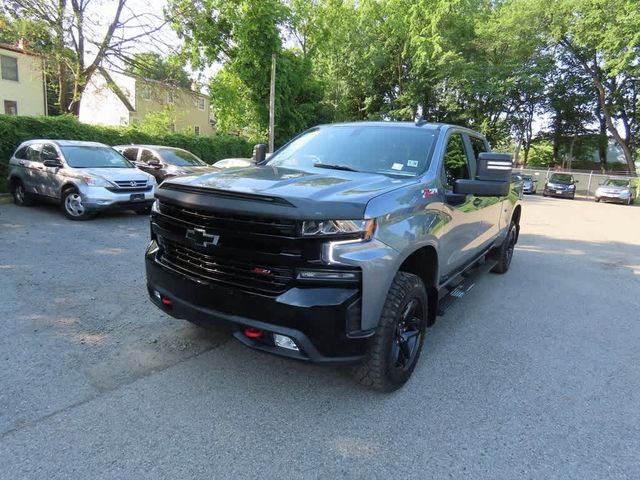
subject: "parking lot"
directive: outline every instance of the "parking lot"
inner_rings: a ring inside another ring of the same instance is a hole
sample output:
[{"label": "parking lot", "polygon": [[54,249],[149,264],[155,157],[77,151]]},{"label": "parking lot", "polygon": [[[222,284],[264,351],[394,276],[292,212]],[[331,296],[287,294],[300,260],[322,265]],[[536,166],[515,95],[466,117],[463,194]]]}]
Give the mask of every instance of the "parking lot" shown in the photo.
[{"label": "parking lot", "polygon": [[147,300],[142,255],[148,239],[148,218],[129,213],[104,215],[87,222],[70,222],[53,206],[26,208],[0,204],[0,355],[0,478],[39,478],[483,478],[640,479],[640,207],[527,196],[524,201],[520,242],[507,275],[486,275],[430,329],[420,363],[409,384],[394,394],[384,395],[358,387],[344,371],[285,360],[249,350],[226,337],[165,316]]}]

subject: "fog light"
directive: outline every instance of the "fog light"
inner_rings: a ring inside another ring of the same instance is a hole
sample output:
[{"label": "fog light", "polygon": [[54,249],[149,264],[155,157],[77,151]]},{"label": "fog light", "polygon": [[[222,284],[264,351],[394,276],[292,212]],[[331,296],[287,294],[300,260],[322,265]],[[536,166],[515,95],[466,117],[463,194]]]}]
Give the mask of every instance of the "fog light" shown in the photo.
[{"label": "fog light", "polygon": [[154,290],[153,294],[155,298],[159,301],[161,300],[161,295],[159,291],[155,290]]},{"label": "fog light", "polygon": [[274,342],[276,346],[292,350],[299,351],[299,349],[295,342],[289,337],[283,335],[277,334],[273,334]]},{"label": "fog light", "polygon": [[352,281],[357,280],[358,276],[359,275],[355,272],[329,271],[317,270],[302,270],[298,272],[298,279],[303,280],[333,280]]}]

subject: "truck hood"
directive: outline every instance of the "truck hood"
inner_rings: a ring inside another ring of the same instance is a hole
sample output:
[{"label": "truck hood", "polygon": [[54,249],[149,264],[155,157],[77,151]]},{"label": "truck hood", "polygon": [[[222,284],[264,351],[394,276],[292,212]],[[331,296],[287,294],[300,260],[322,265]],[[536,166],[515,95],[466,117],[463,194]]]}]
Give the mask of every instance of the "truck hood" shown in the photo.
[{"label": "truck hood", "polygon": [[[229,207],[221,198],[236,198],[235,205],[242,210],[230,208],[237,212],[250,208],[265,211],[266,205],[260,207],[248,205],[242,207],[243,202],[261,202],[284,207],[280,213],[292,218],[356,219],[364,217],[366,205],[374,197],[416,182],[415,178],[395,178],[378,174],[319,169],[312,171],[266,166],[255,166],[196,176],[177,177],[164,182],[158,193],[159,198],[170,197],[191,203],[202,203],[203,193],[221,197],[216,203],[216,208]],[[176,198],[174,192],[185,192]],[[189,197],[184,194],[188,192],[196,195]]]}]

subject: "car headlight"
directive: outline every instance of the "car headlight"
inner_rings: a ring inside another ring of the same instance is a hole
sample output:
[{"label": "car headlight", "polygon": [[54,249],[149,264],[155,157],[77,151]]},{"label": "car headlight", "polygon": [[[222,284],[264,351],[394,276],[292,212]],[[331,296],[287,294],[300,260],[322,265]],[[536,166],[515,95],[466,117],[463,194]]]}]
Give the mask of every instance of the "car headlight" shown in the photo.
[{"label": "car headlight", "polygon": [[157,182],[154,176],[150,175],[148,175],[148,184],[153,185],[157,185]]},{"label": "car headlight", "polygon": [[151,207],[151,211],[156,213],[160,213],[159,200],[160,199],[155,199]]},{"label": "car headlight", "polygon": [[631,194],[630,190],[624,190],[620,192],[621,196],[630,196]]},{"label": "car headlight", "polygon": [[570,189],[574,189],[577,187],[574,185],[569,185],[568,188]]},{"label": "car headlight", "polygon": [[97,176],[90,176],[86,175],[88,176],[83,176],[82,178],[86,184],[90,186],[101,187],[112,187],[116,186],[112,183],[101,177]]},{"label": "car headlight", "polygon": [[352,235],[368,240],[373,236],[376,224],[375,219],[367,220],[324,220],[320,221],[316,220],[304,221],[302,224],[302,236],[325,236]]}]

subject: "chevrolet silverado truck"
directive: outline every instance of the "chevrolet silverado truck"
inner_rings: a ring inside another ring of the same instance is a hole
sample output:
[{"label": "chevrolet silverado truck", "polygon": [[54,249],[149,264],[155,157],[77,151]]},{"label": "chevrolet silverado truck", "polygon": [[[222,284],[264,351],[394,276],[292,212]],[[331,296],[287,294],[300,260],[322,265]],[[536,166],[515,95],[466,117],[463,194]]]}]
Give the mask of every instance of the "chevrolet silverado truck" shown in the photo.
[{"label": "chevrolet silverado truck", "polygon": [[394,391],[406,382],[417,365],[427,330],[448,305],[471,288],[478,273],[490,270],[501,274],[508,270],[518,237],[521,214],[521,194],[511,188],[511,156],[490,152],[487,140],[475,131],[452,125],[420,123],[364,122],[318,126],[304,132],[266,159],[264,146],[255,146],[255,166],[196,176],[187,176],[166,180],[157,191],[151,215],[151,241],[146,252],[147,285],[151,300],[167,314],[209,328],[227,328],[240,342],[255,349],[305,361],[338,364],[350,363],[358,382],[381,391]]}]

